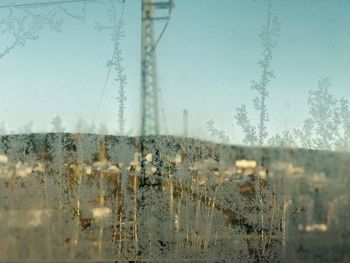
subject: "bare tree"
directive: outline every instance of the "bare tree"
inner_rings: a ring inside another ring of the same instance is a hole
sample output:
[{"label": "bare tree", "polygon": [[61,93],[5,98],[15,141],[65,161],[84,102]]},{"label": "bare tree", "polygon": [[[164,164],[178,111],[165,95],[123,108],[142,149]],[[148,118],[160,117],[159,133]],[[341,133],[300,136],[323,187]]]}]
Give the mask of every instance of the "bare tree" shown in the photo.
[{"label": "bare tree", "polygon": [[[301,142],[302,146],[325,150],[333,149],[339,137],[340,116],[338,104],[338,100],[334,96],[329,93],[329,88],[331,85],[329,78],[323,78],[318,81],[318,89],[309,91],[309,96],[307,102],[309,109],[309,118],[305,120],[303,128],[295,131]],[[346,109],[346,104],[344,100],[341,108]]]},{"label": "bare tree", "polygon": [[100,123],[99,128],[99,134],[102,135],[107,135],[108,133],[108,129],[106,125],[102,123]]},{"label": "bare tree", "polygon": [[272,53],[273,48],[276,46],[280,28],[280,23],[276,16],[272,16],[272,0],[267,0],[267,16],[265,25],[262,26],[262,31],[259,35],[263,46],[263,58],[257,63],[262,70],[259,81],[252,81],[251,89],[257,91],[257,95],[253,100],[254,108],[259,114],[257,126],[253,126],[248,118],[246,108],[244,105],[237,108],[237,113],[235,117],[237,124],[242,128],[245,135],[244,142],[251,144],[255,144],[257,139],[258,144],[262,146],[268,135],[266,124],[268,120],[268,115],[266,101],[269,94],[267,89],[270,82],[275,76],[273,70],[271,69]]},{"label": "bare tree", "polygon": [[64,129],[62,118],[58,115],[56,116],[52,119],[51,123],[53,127],[53,131],[55,132],[62,133],[65,131],[65,127]]},{"label": "bare tree", "polygon": [[114,69],[116,76],[115,80],[118,88],[118,94],[116,98],[118,103],[118,119],[119,133],[124,135],[125,131],[125,125],[126,121],[125,116],[125,103],[127,99],[125,90],[127,82],[127,77],[125,73],[125,69],[122,64],[123,60],[121,47],[121,41],[125,34],[123,30],[123,26],[124,4],[122,7],[118,17],[118,11],[116,6],[114,2],[108,2],[106,5],[106,12],[109,20],[111,24],[106,26],[97,23],[96,26],[98,30],[108,29],[112,30],[111,37],[114,47],[112,57],[107,63],[108,70],[107,81],[112,68]]},{"label": "bare tree", "polygon": [[312,148],[313,146],[313,141],[312,137],[313,135],[314,123],[312,119],[311,118],[307,118],[304,122],[302,128],[300,129],[294,129],[294,133],[297,140],[299,140],[299,145],[304,148]]},{"label": "bare tree", "polygon": [[1,122],[0,125],[0,136],[3,135],[7,134],[6,133],[6,127],[4,122]]},{"label": "bare tree", "polygon": [[80,117],[77,122],[76,127],[76,133],[82,133],[84,132],[87,125],[86,121],[84,120]]},{"label": "bare tree", "polygon": [[349,102],[346,98],[341,98],[339,102],[339,115],[343,133],[337,141],[336,144],[336,148],[339,150],[349,150],[350,148],[350,117]]},{"label": "bare tree", "polygon": [[243,143],[247,144],[252,145],[256,144],[258,141],[258,139],[256,131],[256,127],[252,125],[248,118],[247,113],[246,106],[244,105],[240,106],[242,107],[237,108],[237,112],[235,116],[237,124],[242,128],[244,132],[244,136]]},{"label": "bare tree", "polygon": [[19,128],[18,132],[24,134],[28,134],[32,133],[33,129],[33,126],[34,122],[32,121],[30,121],[26,123],[20,128]]},{"label": "bare tree", "polygon": [[295,147],[296,145],[295,139],[295,135],[291,132],[287,130],[285,131],[283,131],[282,134],[277,133],[277,134],[273,136],[268,140],[268,144],[273,146],[284,147]]},{"label": "bare tree", "polygon": [[213,119],[211,119],[205,124],[207,125],[207,129],[209,132],[211,136],[216,137],[221,141],[219,142],[228,143],[230,140],[230,138],[226,135],[224,131],[219,130],[214,127],[215,123]]}]

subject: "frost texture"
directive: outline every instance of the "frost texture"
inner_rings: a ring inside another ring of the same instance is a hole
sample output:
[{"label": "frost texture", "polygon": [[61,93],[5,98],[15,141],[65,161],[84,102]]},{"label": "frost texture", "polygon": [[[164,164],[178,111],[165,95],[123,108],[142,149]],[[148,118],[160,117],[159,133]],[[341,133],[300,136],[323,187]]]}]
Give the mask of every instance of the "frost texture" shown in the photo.
[{"label": "frost texture", "polygon": [[349,103],[347,99],[343,98],[339,100],[332,95],[329,90],[331,86],[330,80],[327,78],[323,78],[318,81],[318,85],[317,89],[309,91],[309,96],[307,102],[309,109],[309,117],[305,120],[301,129],[295,129],[294,132],[297,143],[296,145],[306,148],[326,150],[332,150],[345,151],[349,150],[349,130],[350,116],[348,107]]},{"label": "frost texture", "polygon": [[24,46],[27,41],[37,40],[42,32],[47,29],[57,32],[61,32],[63,22],[63,18],[75,19],[83,21],[85,17],[85,10],[88,2],[82,3],[80,13],[76,14],[69,11],[64,5],[58,4],[44,5],[45,8],[40,8],[40,5],[36,8],[22,6],[16,7],[16,0],[9,4],[10,8],[4,8],[0,10],[2,19],[0,21],[1,42],[0,51],[0,59],[12,51],[19,46]]},{"label": "frost texture", "polygon": [[247,147],[235,147],[170,136],[153,137],[148,140],[146,162],[147,180],[143,187],[140,183],[140,158],[138,138],[88,134],[51,133],[47,134],[13,135],[1,136],[2,154],[0,160],[0,204],[1,260],[58,260],[62,261],[79,260],[165,260],[171,262],[187,260],[192,261],[255,262],[296,262],[302,260],[312,262],[316,259],[324,262],[336,260],[345,262],[350,256],[345,248],[349,241],[349,214],[346,208],[349,204],[348,154],[342,154],[318,151],[255,148]]},{"label": "frost texture", "polygon": [[[350,240],[349,153],[285,148],[240,147],[217,144],[186,138],[163,136],[148,138],[146,161],[146,184],[140,185],[140,138],[107,135],[106,127],[101,126],[99,134],[95,134],[96,126],[79,119],[75,134],[66,133],[62,119],[57,115],[52,121],[53,133],[43,134],[31,134],[33,122],[27,122],[17,135],[6,135],[5,125],[0,125],[0,261],[143,261],[279,262],[348,262]],[[310,109],[308,118],[300,130],[285,131],[268,139],[266,124],[268,120],[266,101],[268,94],[267,87],[273,76],[270,65],[280,23],[271,15],[271,1],[268,1],[267,24],[262,28],[263,58],[259,63],[262,72],[260,80],[252,83],[252,88],[258,94],[253,101],[255,110],[259,113],[258,125],[251,125],[245,105],[237,108],[236,121],[244,131],[244,143],[251,145],[267,143],[275,146],[292,147],[300,145],[305,148],[347,150],[349,146],[350,130],[349,102],[345,99],[338,100],[329,93],[330,83],[327,78],[321,79],[316,90],[310,91],[308,102]],[[25,8],[12,8],[0,23],[1,30],[15,37],[9,41],[0,57],[27,41],[36,39],[45,26],[59,32],[62,22],[60,12],[72,18],[84,18],[70,13],[57,5],[41,16]],[[124,110],[126,77],[123,70],[120,49],[121,23],[117,24],[112,2],[109,10],[114,48],[113,59],[107,63],[116,70],[119,90],[119,118],[120,134],[124,132]],[[208,131],[225,143],[229,141],[229,136],[214,127],[214,120],[207,122]],[[24,19],[12,19],[15,13]]]},{"label": "frost texture", "polygon": [[267,13],[266,24],[262,26],[262,30],[259,36],[263,46],[263,58],[258,63],[258,64],[262,71],[259,81],[252,81],[251,89],[257,92],[258,94],[253,100],[254,109],[258,112],[258,123],[256,127],[251,124],[248,118],[246,109],[244,105],[236,109],[237,111],[235,118],[237,123],[242,129],[245,136],[243,143],[256,144],[256,140],[259,145],[263,145],[268,135],[266,123],[269,119],[267,109],[267,105],[266,101],[269,94],[268,91],[268,86],[271,80],[275,78],[274,72],[271,68],[272,54],[273,48],[275,48],[280,29],[280,23],[276,16],[272,16],[272,0],[267,0]]},{"label": "frost texture", "polygon": [[[268,144],[273,146],[288,147],[295,148],[296,146],[295,137],[292,133],[288,131],[285,131],[281,134],[277,133],[277,134],[273,136],[268,140]],[[308,137],[301,136],[301,137],[306,138]]]},{"label": "frost texture", "polygon": [[123,135],[125,131],[125,125],[126,121],[125,114],[125,103],[127,99],[126,94],[127,77],[125,73],[125,70],[122,64],[123,62],[121,43],[122,38],[125,36],[125,32],[123,30],[123,26],[124,4],[122,8],[119,15],[117,10],[116,3],[112,2],[107,2],[109,3],[104,3],[107,16],[110,23],[109,25],[103,25],[96,22],[96,28],[99,30],[103,30],[107,29],[112,30],[111,37],[113,44],[113,52],[111,60],[107,61],[108,72],[105,85],[106,86],[113,66],[116,76],[115,80],[118,88],[118,95],[116,99],[118,103],[118,118],[119,134]]},{"label": "frost texture", "polygon": [[223,143],[228,143],[230,140],[228,136],[226,135],[224,131],[221,131],[215,128],[215,123],[213,119],[211,119],[206,123],[208,132],[209,132],[212,137],[216,137]]}]

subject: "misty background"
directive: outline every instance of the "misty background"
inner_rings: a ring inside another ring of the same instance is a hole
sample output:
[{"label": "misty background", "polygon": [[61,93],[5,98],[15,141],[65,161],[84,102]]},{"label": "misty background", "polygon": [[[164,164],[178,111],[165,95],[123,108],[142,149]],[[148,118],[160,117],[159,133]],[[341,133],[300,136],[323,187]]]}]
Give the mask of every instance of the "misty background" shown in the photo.
[{"label": "misty background", "polygon": [[[53,15],[58,20],[62,19],[61,30],[52,30],[52,26],[34,21],[37,35],[37,39],[24,41],[0,58],[0,122],[7,133],[15,133],[29,129],[35,132],[50,131],[52,119],[57,115],[61,117],[66,131],[77,131],[79,125],[90,131],[99,131],[101,124],[105,125],[111,135],[118,133],[118,86],[115,81],[116,73],[113,69],[107,79],[108,69],[107,62],[112,58],[114,43],[111,37],[114,28],[109,27],[114,20],[123,22],[124,35],[120,40],[122,63],[127,80],[125,110],[125,133],[130,136],[139,134],[141,13],[140,0],[126,0],[122,17],[122,4],[115,0],[116,16],[112,18],[106,14],[107,0],[97,0],[86,5],[85,16],[82,3],[68,3],[64,5],[65,12],[61,10]],[[177,0],[169,25],[157,48],[158,75],[160,91],[161,134],[182,135],[182,111],[187,108],[189,115],[189,137],[221,141],[207,130],[208,121],[213,120],[215,129],[224,132],[230,143],[242,143],[243,134],[235,119],[236,109],[242,104],[246,105],[249,120],[253,123],[258,122],[259,117],[253,106],[252,100],[257,93],[251,89],[252,81],[259,80],[261,72],[258,62],[263,56],[264,47],[259,36],[267,17],[267,1],[212,0]],[[271,11],[281,24],[276,46],[272,48],[271,68],[275,76],[267,86],[268,94],[266,105],[269,116],[266,126],[269,136],[288,130],[302,127],[309,110],[307,102],[309,91],[317,89],[319,79],[327,78],[330,82],[329,91],[336,98],[350,98],[350,56],[349,52],[350,40],[349,18],[350,2],[345,0],[307,1],[272,1]],[[2,22],[0,39],[1,54],[11,42],[14,34],[5,30]],[[52,7],[31,8],[32,13],[48,15]],[[0,16],[11,17],[11,9],[0,7]],[[15,9],[12,17],[24,17],[26,13],[20,9]],[[86,19],[78,19],[81,14]]]}]

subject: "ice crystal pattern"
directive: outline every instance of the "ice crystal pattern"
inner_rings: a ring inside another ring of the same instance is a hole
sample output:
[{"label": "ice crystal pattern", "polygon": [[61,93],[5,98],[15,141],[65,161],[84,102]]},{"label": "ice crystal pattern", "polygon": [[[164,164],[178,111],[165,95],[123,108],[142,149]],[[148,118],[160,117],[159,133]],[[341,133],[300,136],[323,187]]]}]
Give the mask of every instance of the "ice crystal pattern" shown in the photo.
[{"label": "ice crystal pattern", "polygon": [[[333,259],[344,260],[350,256],[340,247],[348,245],[349,215],[345,208],[349,203],[348,189],[349,185],[347,162],[350,158],[349,154],[342,154],[340,159],[337,153],[294,150],[235,147],[170,136],[151,137],[146,147],[146,183],[140,186],[140,155],[138,138],[86,134],[50,133],[46,134],[11,135],[1,136],[0,175],[0,231],[1,235],[0,256],[1,260],[121,260],[213,261],[236,262],[292,262],[305,258],[311,262],[317,257],[325,261]],[[335,251],[331,250],[333,243],[327,240],[334,235],[338,237]],[[153,156],[158,151],[158,159]],[[321,242],[311,241],[321,238]]]}]

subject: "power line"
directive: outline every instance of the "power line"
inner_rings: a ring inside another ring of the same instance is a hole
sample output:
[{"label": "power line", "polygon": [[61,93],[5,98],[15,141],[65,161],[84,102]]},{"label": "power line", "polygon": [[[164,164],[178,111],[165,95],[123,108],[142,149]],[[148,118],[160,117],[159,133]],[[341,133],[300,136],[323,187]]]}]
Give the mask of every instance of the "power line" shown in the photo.
[{"label": "power line", "polygon": [[49,5],[62,4],[72,3],[83,2],[88,2],[97,1],[95,0],[64,0],[60,1],[54,1],[38,2],[28,3],[18,4],[12,3],[14,4],[0,5],[0,8],[23,7],[37,7]]},{"label": "power line", "polygon": [[[163,27],[155,43],[154,47],[153,47],[151,52],[153,52],[155,50],[163,36],[167,28],[172,14],[172,10],[174,6],[173,0],[172,0],[170,1],[169,2],[169,7],[167,16],[165,17],[166,22]],[[162,21],[164,18],[162,17],[161,17]],[[156,17],[155,19],[157,19]]]},{"label": "power line", "polygon": [[[0,5],[0,8],[11,8],[16,7],[14,8],[23,7],[36,7],[52,5],[58,4],[62,4],[84,2],[94,2],[97,0],[63,0],[59,1],[55,1],[37,2],[29,3],[17,4],[13,3],[13,4]],[[120,3],[124,3],[126,1],[124,0],[114,0]]]}]

